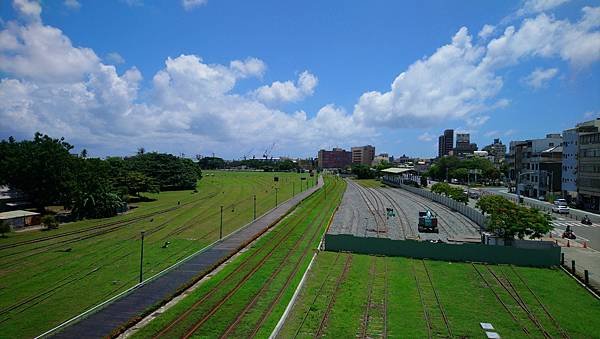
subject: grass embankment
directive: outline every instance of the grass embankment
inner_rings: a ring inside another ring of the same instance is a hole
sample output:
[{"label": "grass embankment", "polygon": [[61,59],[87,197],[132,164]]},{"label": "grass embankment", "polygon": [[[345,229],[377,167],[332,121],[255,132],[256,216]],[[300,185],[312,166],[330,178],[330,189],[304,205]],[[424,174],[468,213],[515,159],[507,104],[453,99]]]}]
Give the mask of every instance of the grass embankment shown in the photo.
[{"label": "grass embankment", "polygon": [[[154,195],[146,194],[157,201],[139,203],[137,208],[123,215],[105,219],[87,220],[61,225],[60,229],[51,231],[36,231],[14,234],[5,239],[0,239],[0,319],[5,337],[33,337],[102,301],[136,284],[139,273],[140,231],[146,230],[144,256],[144,277],[147,278],[216,240],[219,235],[220,205],[224,205],[223,220],[223,234],[229,234],[253,219],[253,194],[257,195],[257,217],[275,206],[275,187],[279,187],[278,198],[279,202],[290,199],[293,190],[298,193],[301,181],[299,174],[287,173],[240,172],[206,172],[207,176],[198,182],[198,194],[191,191],[164,192]],[[278,176],[280,181],[274,183],[273,176]]]},{"label": "grass embankment", "polygon": [[268,337],[282,314],[306,268],[345,189],[345,181],[326,178],[327,196],[321,189],[298,206],[294,212],[284,219],[267,234],[254,243],[252,247],[228,264],[223,269],[200,286],[193,292],[135,334],[138,338],[157,337],[179,337],[189,335],[208,337],[230,336],[235,337]]},{"label": "grass embankment", "polygon": [[[600,303],[560,270],[517,267],[502,265],[478,265],[398,258],[321,252],[308,276],[307,281],[280,334],[280,338],[301,337],[313,337],[321,329],[320,336],[346,338],[358,336],[379,337],[385,332],[389,337],[410,338],[428,337],[429,333],[434,337],[485,337],[479,322],[490,322],[502,337],[510,338],[523,337],[544,337],[544,331],[548,337],[592,338],[600,332]],[[343,274],[345,265],[349,262],[347,272]]]},{"label": "grass embankment", "polygon": [[364,187],[371,188],[375,188],[388,187],[380,181],[373,179],[351,179],[360,185]]}]

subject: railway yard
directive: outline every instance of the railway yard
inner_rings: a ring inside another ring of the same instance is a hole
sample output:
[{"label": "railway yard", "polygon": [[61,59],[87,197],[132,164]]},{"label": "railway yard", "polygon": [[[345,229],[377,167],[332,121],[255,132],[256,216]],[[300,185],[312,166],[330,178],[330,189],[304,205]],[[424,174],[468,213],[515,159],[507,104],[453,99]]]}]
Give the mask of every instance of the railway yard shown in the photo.
[{"label": "railway yard", "polygon": [[[338,211],[328,232],[332,234],[349,234],[361,237],[382,237],[396,240],[401,239],[428,240],[448,242],[480,242],[479,226],[460,213],[452,210],[445,206],[410,192],[401,189],[374,187],[365,187],[352,180],[348,180],[348,187]],[[418,233],[418,211],[432,210],[437,216],[439,233]],[[393,217],[386,213],[389,208],[393,209]]]},{"label": "railway yard", "polygon": [[[320,251],[319,246],[325,233],[458,243],[479,241],[479,227],[463,215],[408,191],[329,176],[324,176],[324,185],[309,195],[274,226],[165,307],[150,313],[138,314],[140,321],[121,337],[148,338],[232,337],[239,338],[266,338],[272,335],[282,338],[334,337],[343,338],[450,338],[485,337],[481,323],[489,323],[502,338],[589,338],[600,332],[600,302],[558,268],[538,268],[453,262]],[[211,243],[218,238],[219,206],[224,205],[226,235],[252,219],[252,195],[257,194],[257,213],[261,214],[275,207],[273,173],[216,172],[201,181],[198,192],[163,192],[157,201],[142,204],[132,212],[109,220],[90,220],[61,226],[59,232],[29,232],[0,245],[2,277],[0,322],[4,327],[2,337],[31,337],[136,283],[140,230],[147,230],[144,275],[149,276]],[[439,233],[417,232],[418,212],[427,209],[437,214]],[[298,187],[290,184],[302,182],[297,174],[279,174],[279,201],[287,200]],[[69,337],[68,331],[57,336]]]},{"label": "railway yard", "polygon": [[[278,335],[281,338],[332,337],[343,338],[368,338],[379,337],[416,338],[437,337],[478,338],[485,337],[485,332],[479,323],[489,323],[502,338],[592,338],[600,334],[600,303],[558,269],[546,269],[422,260],[394,257],[382,257],[342,253],[320,252],[295,303]],[[569,291],[567,297],[561,291]]]},{"label": "railway yard", "polygon": [[327,200],[324,191],[320,190],[307,199],[290,215],[238,257],[182,300],[132,335],[137,338],[182,337],[242,337],[247,338],[260,337],[268,337],[290,299],[294,289],[306,269],[344,190],[345,183],[340,180],[327,180],[325,186],[327,190]]},{"label": "railway yard", "polygon": [[[198,183],[198,193],[187,191],[163,192],[156,195],[147,194],[156,201],[140,203],[138,208],[117,217],[106,219],[86,220],[62,225],[58,230],[26,232],[12,235],[0,243],[0,323],[5,337],[33,337],[136,284],[139,278],[140,250],[140,231],[146,231],[143,270],[145,279],[218,239],[219,235],[220,206],[223,206],[223,233],[227,235],[253,219],[253,195],[257,196],[256,209],[258,216],[275,207],[275,185],[272,173],[234,172],[208,172],[206,177]],[[278,198],[280,202],[288,199],[300,189],[300,174],[279,173]]]}]

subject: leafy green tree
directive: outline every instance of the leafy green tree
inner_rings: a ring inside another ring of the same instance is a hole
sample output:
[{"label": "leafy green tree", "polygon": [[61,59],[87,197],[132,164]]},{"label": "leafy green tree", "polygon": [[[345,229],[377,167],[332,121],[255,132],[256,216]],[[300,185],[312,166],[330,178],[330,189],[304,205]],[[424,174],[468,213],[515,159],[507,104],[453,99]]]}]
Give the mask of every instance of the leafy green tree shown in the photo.
[{"label": "leafy green tree", "polygon": [[58,221],[56,219],[53,215],[45,215],[41,220],[42,224],[48,229],[58,229],[59,225]]},{"label": "leafy green tree", "polygon": [[464,168],[458,168],[451,170],[449,175],[450,177],[451,178],[456,179],[462,182],[466,182],[468,178],[469,174],[468,169]]},{"label": "leafy green tree", "polygon": [[181,158],[168,154],[152,152],[153,153],[145,153],[130,157],[124,159],[126,170],[139,172],[155,180],[161,191],[168,190],[193,189],[197,186],[197,182],[201,177],[201,169],[191,159]]},{"label": "leafy green tree", "polygon": [[69,184],[72,172],[71,168],[74,156],[68,152],[74,147],[62,139],[55,139],[37,132],[32,140],[26,140],[16,143],[13,138],[8,141],[3,140],[0,144],[0,184],[7,184],[26,193],[28,198],[39,210],[43,210],[45,206],[57,203],[64,203],[69,201]]},{"label": "leafy green tree", "polygon": [[155,180],[151,178],[140,172],[134,171],[128,171],[123,173],[123,176],[117,178],[115,182],[117,187],[125,187],[129,195],[139,196],[141,192],[155,193],[159,193],[160,191],[159,187]]},{"label": "leafy green tree", "polygon": [[358,179],[369,179],[374,178],[374,173],[369,166],[362,164],[353,164],[351,170],[352,174],[356,175]]},{"label": "leafy green tree", "polygon": [[4,220],[0,220],[0,233],[2,234],[2,238],[6,238],[6,233],[10,233],[12,229],[11,228],[9,224]]},{"label": "leafy green tree", "polygon": [[198,164],[198,166],[202,169],[212,170],[225,168],[225,162],[222,158],[216,157],[205,157],[197,156]]},{"label": "leafy green tree", "polygon": [[428,180],[426,176],[422,175],[420,178],[420,185],[423,187],[427,187],[428,185]]},{"label": "leafy green tree", "polygon": [[505,239],[507,244],[516,237],[522,239],[526,236],[533,238],[539,238],[550,231],[552,228],[550,217],[536,209],[531,209],[524,206],[520,206],[505,198],[498,196],[491,195],[482,197],[478,200],[476,206],[489,216],[487,225],[488,230]]}]

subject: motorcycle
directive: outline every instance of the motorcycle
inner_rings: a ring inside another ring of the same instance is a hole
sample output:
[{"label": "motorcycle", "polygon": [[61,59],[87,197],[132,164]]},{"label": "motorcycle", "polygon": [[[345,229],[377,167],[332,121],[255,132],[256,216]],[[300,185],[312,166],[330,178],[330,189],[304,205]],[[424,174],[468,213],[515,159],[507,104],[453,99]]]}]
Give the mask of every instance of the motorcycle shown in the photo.
[{"label": "motorcycle", "polygon": [[592,225],[592,222],[590,218],[586,216],[581,220],[582,225],[583,224],[588,225]]}]

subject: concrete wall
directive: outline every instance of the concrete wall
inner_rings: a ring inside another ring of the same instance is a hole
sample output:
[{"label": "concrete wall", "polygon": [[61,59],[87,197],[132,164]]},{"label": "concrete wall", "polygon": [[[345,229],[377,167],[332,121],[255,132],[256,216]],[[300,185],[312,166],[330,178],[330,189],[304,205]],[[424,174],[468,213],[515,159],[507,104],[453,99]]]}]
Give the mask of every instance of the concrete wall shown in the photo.
[{"label": "concrete wall", "polygon": [[[337,252],[341,251],[362,254],[366,254],[409,257],[414,258],[464,262],[482,262],[496,264],[510,264],[522,266],[547,267],[560,265],[560,247],[548,242],[543,242],[543,246],[532,246],[535,248],[528,248],[528,246],[499,246],[467,243],[463,244],[434,243],[422,241],[408,240],[393,240],[385,238],[368,238],[342,234],[338,235],[326,234],[324,242],[325,250]],[[540,243],[534,241],[530,243]]]}]

